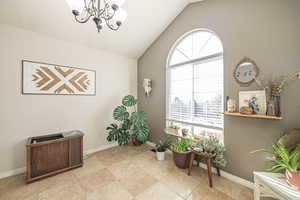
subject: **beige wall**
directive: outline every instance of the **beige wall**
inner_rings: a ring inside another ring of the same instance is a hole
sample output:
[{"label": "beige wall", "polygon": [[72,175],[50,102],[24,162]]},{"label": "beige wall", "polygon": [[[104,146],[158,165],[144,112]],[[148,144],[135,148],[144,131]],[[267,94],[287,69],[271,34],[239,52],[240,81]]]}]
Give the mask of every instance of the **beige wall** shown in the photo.
[{"label": "beige wall", "polygon": [[[150,117],[150,125],[152,133],[151,141],[155,141],[164,136],[163,132],[165,115],[165,74],[166,60],[170,49],[177,39],[185,33],[196,28],[207,28],[215,32],[223,40],[224,50],[224,82],[225,96],[238,97],[238,91],[257,89],[254,84],[249,88],[240,88],[232,76],[235,66],[245,55],[256,61],[262,73],[261,78],[266,77],[287,75],[300,70],[300,0],[207,0],[188,6],[153,44],[138,61],[138,90],[140,102],[139,108],[149,113]],[[282,98],[282,105],[284,120],[280,121],[271,121],[256,119],[225,117],[225,143],[227,150],[228,167],[224,170],[245,179],[252,180],[252,171],[257,170],[264,170],[267,166],[263,155],[250,155],[249,152],[257,148],[268,147],[276,140],[284,129],[294,127],[300,127],[300,80],[285,91]],[[153,92],[151,96],[146,98],[143,93],[142,82],[143,78],[151,78],[153,82]]]},{"label": "beige wall", "polygon": [[[95,50],[53,39],[31,32],[5,25],[0,25],[0,109],[0,153],[1,157],[0,162],[0,176],[11,170],[25,166],[25,141],[27,137],[53,133],[69,130],[77,129],[81,130],[86,134],[84,138],[84,150],[89,150],[97,148],[107,144],[105,127],[112,121],[112,111],[114,107],[120,103],[122,97],[127,94],[131,94],[136,95],[137,69],[137,64],[136,60],[130,59],[107,52]],[[97,70],[97,96],[65,96],[21,95],[21,59],[45,62],[91,69]]]}]

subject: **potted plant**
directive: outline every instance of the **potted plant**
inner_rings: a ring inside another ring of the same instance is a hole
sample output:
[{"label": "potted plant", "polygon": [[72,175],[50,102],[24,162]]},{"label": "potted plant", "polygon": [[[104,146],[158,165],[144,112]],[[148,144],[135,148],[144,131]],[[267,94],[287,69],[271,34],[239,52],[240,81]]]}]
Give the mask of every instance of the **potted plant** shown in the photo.
[{"label": "potted plant", "polygon": [[166,141],[164,142],[160,141],[156,144],[155,148],[157,160],[161,161],[165,160],[165,153],[168,149],[170,146],[170,142]]},{"label": "potted plant", "polygon": [[296,186],[294,187],[300,188],[300,144],[298,144],[295,148],[291,149],[289,149],[284,145],[282,140],[281,139],[276,142],[276,143],[272,145],[272,150],[263,149],[257,150],[251,153],[260,152],[266,152],[271,154],[273,156],[266,158],[272,162],[272,163],[276,164],[270,169],[269,170],[276,173],[286,170],[285,171],[285,173],[287,181],[291,186]]},{"label": "potted plant", "polygon": [[179,168],[186,169],[188,166],[190,160],[191,152],[191,147],[193,143],[194,145],[194,141],[189,139],[182,139],[170,146],[170,148],[173,153],[173,159],[175,163],[175,165]]},{"label": "potted plant", "polygon": [[131,95],[127,95],[122,100],[122,105],[121,105],[114,109],[113,114],[113,118],[118,122],[112,124],[107,128],[108,132],[107,140],[111,142],[112,141],[117,141],[119,145],[124,145],[128,144],[131,140],[134,145],[141,144],[145,143],[148,139],[150,133],[147,122],[147,114],[143,111],[137,111],[137,99]]},{"label": "potted plant", "polygon": [[209,136],[208,138],[204,138],[202,139],[193,146],[194,150],[201,152],[203,152],[214,155],[215,156],[215,160],[214,158],[213,162],[217,167],[226,167],[227,163],[227,162],[225,159],[224,154],[226,150],[223,143],[221,143],[219,139],[215,136]]}]

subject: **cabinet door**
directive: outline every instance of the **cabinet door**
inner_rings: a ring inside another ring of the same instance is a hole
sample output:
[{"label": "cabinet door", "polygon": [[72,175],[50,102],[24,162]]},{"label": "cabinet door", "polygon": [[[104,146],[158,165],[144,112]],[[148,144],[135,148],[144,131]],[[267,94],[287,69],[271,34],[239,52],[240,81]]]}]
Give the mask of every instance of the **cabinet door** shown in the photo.
[{"label": "cabinet door", "polygon": [[70,158],[71,156],[70,162],[70,166],[76,166],[82,164],[82,137],[75,137],[70,140]]},{"label": "cabinet door", "polygon": [[33,147],[31,150],[31,168],[32,178],[46,174],[55,171],[65,168],[69,167],[69,143],[68,141],[64,141],[62,142],[58,142],[45,145],[41,146]]}]

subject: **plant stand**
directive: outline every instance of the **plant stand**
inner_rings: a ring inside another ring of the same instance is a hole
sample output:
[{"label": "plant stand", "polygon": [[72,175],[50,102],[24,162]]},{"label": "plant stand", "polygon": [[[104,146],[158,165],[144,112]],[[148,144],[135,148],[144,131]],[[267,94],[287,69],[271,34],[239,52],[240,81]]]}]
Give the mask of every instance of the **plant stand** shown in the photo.
[{"label": "plant stand", "polygon": [[[209,154],[201,152],[193,151],[192,150],[191,157],[189,165],[188,173],[189,177],[191,175],[191,171],[193,166],[193,162],[194,162],[196,156],[199,156],[205,158],[206,160],[208,174],[209,184],[210,187],[213,187],[212,174],[212,162],[215,157]],[[218,176],[220,176],[220,171],[218,167],[216,167]],[[198,164],[199,166],[199,163]]]}]

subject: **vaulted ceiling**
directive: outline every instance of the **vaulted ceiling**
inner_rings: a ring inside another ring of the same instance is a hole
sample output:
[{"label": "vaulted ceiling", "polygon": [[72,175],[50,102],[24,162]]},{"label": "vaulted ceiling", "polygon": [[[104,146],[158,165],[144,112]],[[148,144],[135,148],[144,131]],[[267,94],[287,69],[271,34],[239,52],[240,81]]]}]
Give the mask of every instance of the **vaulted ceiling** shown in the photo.
[{"label": "vaulted ceiling", "polygon": [[123,7],[128,11],[128,18],[119,31],[115,32],[107,29],[98,34],[95,26],[92,21],[85,24],[80,24],[75,21],[65,0],[1,0],[0,5],[0,23],[10,24],[18,27],[40,33],[63,40],[78,43],[93,48],[110,51],[122,55],[133,58],[139,58],[151,44],[172,21],[185,7],[189,3],[200,0],[127,0]]}]

